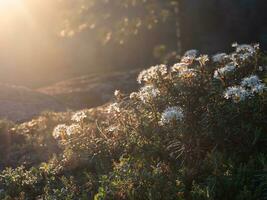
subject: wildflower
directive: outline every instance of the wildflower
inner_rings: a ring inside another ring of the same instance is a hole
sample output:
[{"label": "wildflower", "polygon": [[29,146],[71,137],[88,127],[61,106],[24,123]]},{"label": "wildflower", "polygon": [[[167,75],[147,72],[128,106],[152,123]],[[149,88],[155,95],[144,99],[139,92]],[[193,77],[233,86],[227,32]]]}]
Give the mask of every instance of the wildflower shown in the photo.
[{"label": "wildflower", "polygon": [[232,60],[236,61],[236,59],[238,59],[242,61],[245,61],[250,58],[255,54],[257,49],[259,48],[258,44],[251,46],[253,45],[244,44],[240,45],[236,43],[232,45],[232,46],[236,48],[235,54],[234,52],[232,55]]},{"label": "wildflower", "polygon": [[139,97],[141,100],[142,101],[145,103],[146,103],[152,100],[158,96],[160,95],[160,91],[152,85],[148,85],[146,86],[145,86],[141,88],[140,89],[139,93]]},{"label": "wildflower", "polygon": [[122,94],[120,90],[115,90],[114,95],[117,99],[121,99],[122,98]]},{"label": "wildflower", "polygon": [[233,46],[234,48],[238,46],[238,43],[236,42],[232,44],[232,48]]},{"label": "wildflower", "polygon": [[241,45],[237,45],[236,48],[236,52],[238,53],[247,52],[253,54],[255,53],[255,48],[253,46],[245,44]]},{"label": "wildflower", "polygon": [[184,117],[183,110],[181,107],[175,106],[173,107],[169,107],[164,110],[161,116],[161,118],[160,123],[164,125],[165,124],[167,124],[178,121],[182,121]]},{"label": "wildflower", "polygon": [[67,130],[68,126],[64,124],[59,124],[61,125],[57,125],[54,129],[52,134],[55,139],[57,139],[63,135],[65,135]]},{"label": "wildflower", "polygon": [[266,85],[262,83],[261,83],[257,85],[256,85],[252,88],[251,89],[252,93],[256,93],[261,94],[267,89]]},{"label": "wildflower", "polygon": [[215,63],[221,63],[227,59],[228,58],[230,57],[225,53],[217,53],[219,54],[215,54],[212,58],[212,61]]},{"label": "wildflower", "polygon": [[250,58],[252,55],[251,53],[245,52],[247,53],[239,54],[238,53],[238,58],[243,61],[244,61]]},{"label": "wildflower", "polygon": [[241,85],[244,87],[250,87],[250,88],[255,86],[261,83],[261,82],[257,75],[252,75],[249,77],[247,77],[242,80]]},{"label": "wildflower", "polygon": [[182,58],[181,62],[190,63],[191,63],[195,60],[193,59],[196,59],[198,52],[197,50],[194,49],[186,51],[183,57]]},{"label": "wildflower", "polygon": [[119,90],[115,90],[114,95],[114,96],[118,96],[121,92]]},{"label": "wildflower", "polygon": [[184,69],[179,72],[179,77],[185,79],[192,78],[197,76],[197,70],[193,69]]},{"label": "wildflower", "polygon": [[82,130],[81,126],[77,124],[73,124],[69,126],[68,126],[66,130],[66,134],[69,136],[80,133]]},{"label": "wildflower", "polygon": [[176,72],[178,72],[184,69],[187,69],[188,68],[188,64],[186,63],[181,63],[183,62],[174,64],[172,68],[171,67],[171,71]]},{"label": "wildflower", "polygon": [[265,84],[259,79],[257,75],[251,75],[251,76],[244,78],[241,83],[242,86],[247,88],[250,89],[253,94],[258,93],[263,93],[266,88]]},{"label": "wildflower", "polygon": [[256,50],[260,49],[260,45],[261,44],[257,43],[253,45],[254,49],[258,49]]},{"label": "wildflower", "polygon": [[79,123],[80,122],[84,121],[83,120],[87,118],[87,116],[85,112],[83,111],[78,111],[80,112],[76,112],[72,117],[71,120]]},{"label": "wildflower", "polygon": [[160,78],[165,77],[163,76],[167,74],[167,69],[166,65],[155,65],[157,66],[153,66],[146,70],[144,70],[139,74],[137,79],[138,83],[147,82],[145,83],[149,82],[160,79]]},{"label": "wildflower", "polygon": [[130,99],[137,99],[139,95],[137,94],[139,93],[133,92],[130,94]]},{"label": "wildflower", "polygon": [[203,65],[205,65],[209,60],[209,56],[207,55],[203,55],[199,56],[196,60],[198,61]]},{"label": "wildflower", "polygon": [[240,86],[235,86],[231,87],[228,87],[226,91],[224,93],[224,98],[227,99],[231,99],[236,103],[241,102],[239,101],[244,101],[249,95],[250,97],[250,93],[244,88]]},{"label": "wildflower", "polygon": [[184,55],[184,57],[194,57],[195,58],[197,56],[198,52],[199,51],[195,49],[191,49],[191,50],[186,51]]},{"label": "wildflower", "polygon": [[119,113],[120,112],[120,108],[118,103],[112,103],[114,104],[110,104],[107,109],[108,114],[109,113],[114,113],[112,112]]},{"label": "wildflower", "polygon": [[225,67],[217,69],[214,73],[214,78],[219,79],[223,77],[229,73],[233,72],[236,68],[236,66],[232,64],[229,64],[225,66]]}]

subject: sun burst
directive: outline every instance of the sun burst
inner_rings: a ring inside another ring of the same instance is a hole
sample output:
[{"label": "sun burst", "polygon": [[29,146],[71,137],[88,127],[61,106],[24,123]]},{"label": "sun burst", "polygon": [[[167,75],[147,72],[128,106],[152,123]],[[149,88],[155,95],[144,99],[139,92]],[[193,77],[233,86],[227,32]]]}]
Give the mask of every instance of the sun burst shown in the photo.
[{"label": "sun burst", "polygon": [[0,0],[0,10],[8,10],[16,8],[21,5],[21,0]]}]

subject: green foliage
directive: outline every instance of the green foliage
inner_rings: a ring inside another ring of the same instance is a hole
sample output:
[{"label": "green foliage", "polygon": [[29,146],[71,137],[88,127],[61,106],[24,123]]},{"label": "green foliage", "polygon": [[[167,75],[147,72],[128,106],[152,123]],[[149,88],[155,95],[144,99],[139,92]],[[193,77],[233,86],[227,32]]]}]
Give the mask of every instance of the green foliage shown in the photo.
[{"label": "green foliage", "polygon": [[[35,162],[30,163],[25,159],[26,164],[22,166],[21,160],[11,159],[12,166],[17,168],[7,168],[0,173],[0,198],[5,199],[93,199],[97,200],[112,199],[141,199],[155,200],[166,199],[170,200],[175,199],[213,200],[222,199],[252,200],[267,199],[267,158],[266,113],[267,107],[266,86],[263,80],[266,74],[265,62],[257,45],[235,45],[236,49],[233,53],[215,55],[211,59],[205,55],[199,55],[193,50],[187,52],[182,58],[180,62],[169,68],[164,65],[155,66],[141,72],[137,80],[142,85],[139,90],[128,95],[115,91],[114,102],[100,107],[73,113],[45,114],[30,122],[18,125],[3,123],[2,128],[7,134],[20,135],[23,139],[17,144],[11,143],[9,156],[17,158],[13,151],[19,149],[28,150],[27,156],[33,156]],[[3,165],[8,167],[10,162]]]},{"label": "green foliage", "polygon": [[116,1],[96,0],[82,0],[76,1],[68,0],[64,0],[60,2],[61,10],[64,10],[62,17],[62,23],[60,35],[63,37],[71,37],[87,29],[92,31],[96,29],[100,36],[99,38],[104,45],[111,41],[122,45],[131,37],[138,35],[141,31],[150,30],[156,27],[160,24],[169,20],[174,13],[174,9],[178,2],[174,0],[163,1],[155,0],[146,1],[140,0],[120,0]]}]

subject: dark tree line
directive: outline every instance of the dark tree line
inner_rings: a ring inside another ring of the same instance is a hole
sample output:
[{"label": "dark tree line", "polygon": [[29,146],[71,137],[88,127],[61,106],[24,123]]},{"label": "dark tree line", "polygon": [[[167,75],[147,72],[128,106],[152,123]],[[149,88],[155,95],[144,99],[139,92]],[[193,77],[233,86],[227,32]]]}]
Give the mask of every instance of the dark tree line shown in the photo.
[{"label": "dark tree line", "polygon": [[262,48],[266,50],[267,48],[267,2],[264,0],[190,0],[182,0],[181,3],[182,42],[184,49],[193,48],[197,48],[210,53],[223,49],[228,50],[229,44],[235,41],[242,43],[260,42]]}]

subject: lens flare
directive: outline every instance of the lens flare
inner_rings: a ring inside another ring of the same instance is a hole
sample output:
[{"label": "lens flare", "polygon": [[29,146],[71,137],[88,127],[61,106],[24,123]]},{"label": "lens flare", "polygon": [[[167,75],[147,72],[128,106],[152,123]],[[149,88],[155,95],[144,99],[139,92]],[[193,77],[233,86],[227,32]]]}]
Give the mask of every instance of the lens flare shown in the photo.
[{"label": "lens flare", "polygon": [[21,0],[0,0],[0,10],[2,11],[6,11],[8,12],[10,10],[15,9],[21,5]]}]

